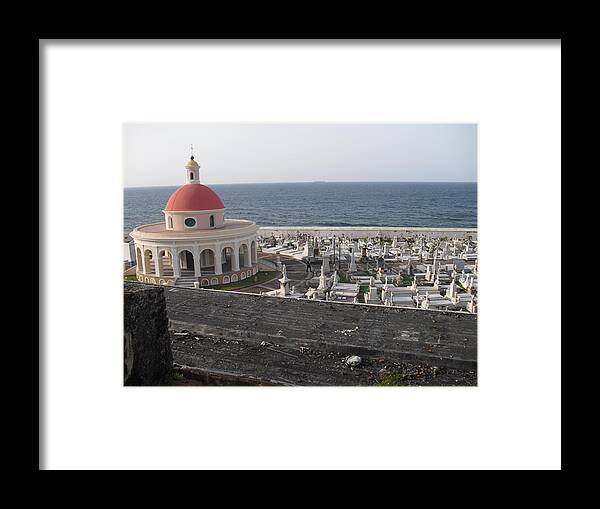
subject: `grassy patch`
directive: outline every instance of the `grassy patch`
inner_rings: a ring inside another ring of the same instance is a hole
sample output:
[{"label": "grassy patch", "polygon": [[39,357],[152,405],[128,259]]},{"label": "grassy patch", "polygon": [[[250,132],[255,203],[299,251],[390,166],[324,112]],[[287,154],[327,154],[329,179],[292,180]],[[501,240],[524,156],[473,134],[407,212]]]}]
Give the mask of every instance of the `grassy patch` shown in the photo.
[{"label": "grassy patch", "polygon": [[346,273],[342,272],[338,272],[338,279],[340,283],[350,283],[352,282],[350,278]]},{"label": "grassy patch", "polygon": [[400,372],[394,371],[392,372],[387,372],[379,376],[377,381],[375,385],[380,386],[403,386],[407,376]]},{"label": "grassy patch", "polygon": [[432,367],[421,365],[404,365],[392,368],[386,368],[379,372],[376,380],[375,385],[380,386],[408,386],[421,383],[423,380],[435,378],[439,370],[439,367]]},{"label": "grassy patch", "polygon": [[358,301],[363,303],[365,302],[364,297],[365,294],[369,293],[369,286],[359,286]]},{"label": "grassy patch", "polygon": [[124,278],[125,281],[137,281],[137,276],[135,275],[125,275]]},{"label": "grassy patch", "polygon": [[411,276],[405,275],[401,275],[400,287],[401,286],[408,286],[412,285],[413,279],[413,277]]}]

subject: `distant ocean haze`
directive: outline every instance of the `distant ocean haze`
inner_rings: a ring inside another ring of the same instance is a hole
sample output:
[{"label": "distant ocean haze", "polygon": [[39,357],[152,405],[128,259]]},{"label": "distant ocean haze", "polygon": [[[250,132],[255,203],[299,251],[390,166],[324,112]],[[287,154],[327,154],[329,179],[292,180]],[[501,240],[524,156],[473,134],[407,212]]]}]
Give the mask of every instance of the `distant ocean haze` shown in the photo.
[{"label": "distant ocean haze", "polygon": [[[313,182],[306,183],[218,184],[209,186],[222,198],[226,208],[226,218],[241,218],[253,220],[260,226],[348,226],[477,227],[477,183],[443,183],[367,182],[363,183]],[[129,233],[139,225],[164,221],[163,209],[169,197],[179,186],[166,187],[146,187],[124,188],[124,233]]]}]

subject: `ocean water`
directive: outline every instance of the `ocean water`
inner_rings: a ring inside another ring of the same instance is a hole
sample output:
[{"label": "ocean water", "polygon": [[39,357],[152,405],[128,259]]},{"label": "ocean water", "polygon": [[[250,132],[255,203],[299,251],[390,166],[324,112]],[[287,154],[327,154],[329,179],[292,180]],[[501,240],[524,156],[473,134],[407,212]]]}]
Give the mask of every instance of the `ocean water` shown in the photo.
[{"label": "ocean water", "polygon": [[[209,186],[220,196],[226,207],[226,217],[250,219],[257,222],[259,226],[374,226],[453,227],[477,227],[477,183],[413,183],[391,182],[346,183],[312,182],[305,183],[234,184]],[[125,188],[124,193],[124,232],[128,233],[138,225],[164,221],[162,211],[170,195],[178,186],[168,187],[147,187]]]}]

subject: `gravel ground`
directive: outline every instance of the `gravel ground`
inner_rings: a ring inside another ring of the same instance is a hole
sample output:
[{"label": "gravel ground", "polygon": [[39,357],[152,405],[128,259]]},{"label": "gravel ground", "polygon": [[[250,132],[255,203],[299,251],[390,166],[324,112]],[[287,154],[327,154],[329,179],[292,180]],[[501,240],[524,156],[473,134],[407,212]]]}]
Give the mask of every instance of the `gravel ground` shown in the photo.
[{"label": "gravel ground", "polygon": [[[170,385],[246,385],[355,386],[390,385],[413,386],[477,386],[477,369],[466,369],[408,363],[394,358],[393,354],[382,356],[361,356],[360,366],[349,367],[345,361],[348,357],[347,353],[328,351],[273,342],[233,339],[171,330],[173,356],[175,364],[199,369],[206,375],[200,379],[191,372],[184,370],[174,377]],[[236,383],[236,377],[240,377],[240,381]],[[223,376],[228,379],[224,383]]]}]

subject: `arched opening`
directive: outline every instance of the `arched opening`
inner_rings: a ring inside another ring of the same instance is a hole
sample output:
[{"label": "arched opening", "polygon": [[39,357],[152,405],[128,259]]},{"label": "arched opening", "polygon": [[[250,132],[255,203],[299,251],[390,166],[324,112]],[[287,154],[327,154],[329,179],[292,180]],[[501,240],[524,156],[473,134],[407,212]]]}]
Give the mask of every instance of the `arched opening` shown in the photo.
[{"label": "arched opening", "polygon": [[251,243],[251,250],[250,248],[251,255],[252,265],[255,265],[257,262],[257,258],[256,243],[257,242],[253,241]]},{"label": "arched opening", "polygon": [[222,263],[222,272],[224,273],[231,272],[232,270],[232,265],[233,249],[229,247],[227,247],[222,250],[222,257],[221,255]]},{"label": "arched opening", "polygon": [[194,260],[193,255],[190,251],[186,250],[182,250],[179,254],[179,260],[181,276],[194,276]]},{"label": "arched opening", "polygon": [[204,249],[200,254],[200,267],[203,274],[215,274],[215,257],[214,252],[210,249]]},{"label": "arched opening", "polygon": [[145,269],[144,273],[147,274],[155,274],[155,266],[151,250],[148,249],[144,251],[144,265]]},{"label": "arched opening", "polygon": [[172,229],[173,227],[173,219],[170,215],[168,218],[168,228]]},{"label": "arched opening", "polygon": [[214,228],[215,224],[215,220],[214,215],[211,215],[209,219],[210,227],[213,228]]},{"label": "arched opening", "polygon": [[159,258],[159,262],[161,267],[161,271],[162,275],[169,276],[174,276],[173,267],[172,256],[169,250],[160,250],[158,254]]},{"label": "arched opening", "polygon": [[190,180],[193,180],[194,179],[194,175],[192,171],[190,174]]},{"label": "arched opening", "polygon": [[240,267],[251,265],[247,262],[249,262],[248,257],[249,253],[248,252],[248,248],[246,244],[242,244],[239,249],[239,261]]}]

